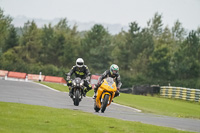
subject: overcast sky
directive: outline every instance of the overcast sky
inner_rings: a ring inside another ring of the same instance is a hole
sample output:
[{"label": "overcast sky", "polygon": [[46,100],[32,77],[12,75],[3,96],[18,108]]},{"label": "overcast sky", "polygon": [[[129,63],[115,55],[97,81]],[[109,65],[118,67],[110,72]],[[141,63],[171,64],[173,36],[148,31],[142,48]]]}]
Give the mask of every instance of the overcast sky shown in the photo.
[{"label": "overcast sky", "polygon": [[31,18],[53,19],[56,18],[66,18],[69,20],[74,20],[82,22],[90,22],[92,21],[96,23],[120,24],[128,26],[129,23],[135,21],[142,27],[146,26],[147,21],[153,17],[156,12],[163,15],[163,22],[165,26],[167,25],[171,28],[176,20],[178,20],[181,22],[183,27],[187,29],[192,29],[196,30],[199,25],[200,28],[200,0],[0,0],[0,6],[4,11],[4,15],[10,15],[11,17],[24,16]]}]

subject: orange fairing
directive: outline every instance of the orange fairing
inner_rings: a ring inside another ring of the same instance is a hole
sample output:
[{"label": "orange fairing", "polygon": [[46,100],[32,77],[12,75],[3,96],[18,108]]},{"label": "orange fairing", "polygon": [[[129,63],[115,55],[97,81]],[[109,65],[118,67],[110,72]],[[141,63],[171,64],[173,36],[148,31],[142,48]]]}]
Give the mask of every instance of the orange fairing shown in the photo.
[{"label": "orange fairing", "polygon": [[117,91],[117,88],[115,82],[107,82],[107,81],[105,78],[104,81],[100,87],[101,88],[102,88],[106,91],[113,92]]},{"label": "orange fairing", "polygon": [[107,78],[108,79],[104,79],[104,80],[100,87],[99,87],[97,92],[96,103],[99,109],[100,108],[101,108],[102,101],[104,98],[104,97],[106,94],[109,95],[109,100],[107,105],[108,107],[111,103],[116,91],[117,91],[117,88],[115,82],[114,83],[113,79]]}]

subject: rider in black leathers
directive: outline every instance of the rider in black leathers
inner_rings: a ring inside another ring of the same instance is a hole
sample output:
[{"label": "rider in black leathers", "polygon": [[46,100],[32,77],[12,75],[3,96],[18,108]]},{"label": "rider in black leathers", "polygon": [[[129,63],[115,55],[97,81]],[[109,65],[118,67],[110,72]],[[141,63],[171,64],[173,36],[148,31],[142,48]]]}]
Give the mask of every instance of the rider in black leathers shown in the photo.
[{"label": "rider in black leathers", "polygon": [[84,90],[84,97],[88,91],[92,89],[92,87],[90,83],[89,84],[91,74],[90,73],[90,72],[87,66],[83,64],[85,63],[84,62],[82,58],[78,58],[76,61],[76,65],[72,67],[72,68],[69,73],[66,74],[67,78],[67,84],[69,88],[69,96],[72,97],[73,95],[73,90],[71,88],[72,84],[71,77],[74,73],[76,77],[81,77],[79,78],[84,79],[84,86],[88,88]]},{"label": "rider in black leathers", "polygon": [[93,98],[96,98],[96,93],[98,89],[101,84],[101,82],[104,78],[109,77],[113,78],[115,82],[117,87],[117,92],[116,90],[115,95],[114,97],[120,96],[119,95],[119,91],[121,87],[122,83],[121,82],[120,76],[118,72],[119,71],[119,67],[116,65],[114,64],[110,66],[110,70],[106,70],[100,77],[98,81],[97,85],[95,85],[94,90],[94,94]]}]

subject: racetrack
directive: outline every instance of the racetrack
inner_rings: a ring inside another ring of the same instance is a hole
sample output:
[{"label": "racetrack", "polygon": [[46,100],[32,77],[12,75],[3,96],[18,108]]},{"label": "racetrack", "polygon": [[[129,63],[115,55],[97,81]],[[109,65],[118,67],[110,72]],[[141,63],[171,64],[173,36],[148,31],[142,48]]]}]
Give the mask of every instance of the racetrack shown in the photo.
[{"label": "racetrack", "polygon": [[93,106],[94,103],[92,98],[90,97],[83,98],[79,106],[74,106],[72,100],[69,98],[68,93],[60,92],[44,86],[36,83],[30,82],[11,81],[5,80],[0,80],[0,101],[9,102],[20,103],[45,106],[59,108],[65,108],[75,110],[80,110],[102,116],[110,117],[131,121],[138,121],[144,123],[161,126],[170,127],[182,130],[193,131],[200,132],[200,120],[192,119],[178,118],[165,116],[142,113],[135,109],[123,106],[118,105],[113,103],[106,109],[105,113],[95,113]]}]

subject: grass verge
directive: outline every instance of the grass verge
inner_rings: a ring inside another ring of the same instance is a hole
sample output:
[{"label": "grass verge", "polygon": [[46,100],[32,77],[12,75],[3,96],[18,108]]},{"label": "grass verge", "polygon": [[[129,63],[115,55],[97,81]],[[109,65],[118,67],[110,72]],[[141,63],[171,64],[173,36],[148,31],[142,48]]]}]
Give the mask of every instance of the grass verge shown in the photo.
[{"label": "grass verge", "polygon": [[[126,94],[121,93],[120,95],[121,96],[114,99],[114,102],[124,105],[136,108],[141,110],[144,112],[152,113],[157,114],[171,116],[175,117],[190,118],[195,118],[200,119],[200,103],[194,102],[185,101],[183,100],[169,99],[157,97],[145,96],[138,95]],[[64,91],[68,91],[68,87],[61,84],[50,83],[42,82],[41,83],[57,90]],[[87,93],[87,96],[93,96],[93,90],[92,90]]]},{"label": "grass verge", "polygon": [[117,119],[98,116],[93,114],[80,111],[71,110],[65,109],[60,109],[48,107],[32,105],[21,104],[17,103],[12,103],[0,102],[0,132],[3,133],[67,133],[65,132],[72,133],[117,133],[162,133],[188,133],[188,131],[182,131],[171,128],[156,126],[147,124],[143,124],[139,122],[134,122],[119,120]]},{"label": "grass verge", "polygon": [[200,103],[184,101],[182,100],[170,99],[157,97],[147,96],[136,95],[126,94],[121,94],[120,97],[116,98],[115,99],[116,102],[120,104],[126,105],[132,107],[142,110],[144,112],[153,113],[163,115],[171,116],[175,117],[190,118],[195,118],[200,119]]}]

